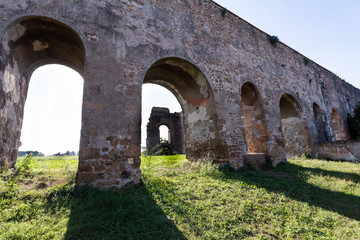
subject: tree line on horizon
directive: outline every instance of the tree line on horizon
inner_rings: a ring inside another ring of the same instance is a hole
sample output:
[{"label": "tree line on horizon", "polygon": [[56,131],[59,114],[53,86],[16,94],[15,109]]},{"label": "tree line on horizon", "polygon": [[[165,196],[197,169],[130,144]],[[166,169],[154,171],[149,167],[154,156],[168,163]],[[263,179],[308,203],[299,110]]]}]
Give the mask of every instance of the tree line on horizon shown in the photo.
[{"label": "tree line on horizon", "polygon": [[[31,154],[33,156],[42,157],[40,156],[45,156],[45,154],[41,152],[37,151],[19,151],[18,153],[18,157],[22,157],[27,156]],[[52,155],[50,156],[71,156],[78,155],[78,153],[74,151],[69,151],[69,150],[64,153],[59,152]]]}]

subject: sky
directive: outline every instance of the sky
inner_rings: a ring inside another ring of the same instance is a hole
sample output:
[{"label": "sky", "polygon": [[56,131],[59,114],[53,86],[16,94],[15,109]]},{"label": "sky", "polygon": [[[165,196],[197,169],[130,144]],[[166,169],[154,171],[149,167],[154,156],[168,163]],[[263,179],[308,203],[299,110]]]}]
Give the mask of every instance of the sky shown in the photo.
[{"label": "sky", "polygon": [[[356,87],[360,88],[360,26],[360,0],[304,0],[300,1],[290,0],[216,0],[216,2],[263,31],[269,34],[278,36],[280,41],[331,71]],[[55,65],[47,65],[36,70],[32,76],[26,101],[20,151],[31,150],[40,151],[48,155],[60,152],[75,151],[79,150],[83,80],[78,73],[66,67]],[[171,112],[180,112],[181,108],[175,97],[165,88],[151,84],[143,84],[142,127],[142,145],[145,145],[146,133],[146,125],[152,106],[163,107],[168,107]],[[162,132],[163,136],[168,133]]]},{"label": "sky", "polygon": [[280,41],[336,74],[359,89],[360,87],[360,0],[303,0],[299,1],[293,0],[216,0],[216,2],[263,31],[271,35],[279,36]]},{"label": "sky", "polygon": [[68,150],[77,152],[79,148],[81,121],[83,86],[83,78],[75,71],[67,67],[60,65],[46,65],[35,70],[30,80],[27,98],[25,104],[23,125],[21,135],[21,142],[20,151],[39,151],[47,155],[51,155],[59,152],[63,153]]}]

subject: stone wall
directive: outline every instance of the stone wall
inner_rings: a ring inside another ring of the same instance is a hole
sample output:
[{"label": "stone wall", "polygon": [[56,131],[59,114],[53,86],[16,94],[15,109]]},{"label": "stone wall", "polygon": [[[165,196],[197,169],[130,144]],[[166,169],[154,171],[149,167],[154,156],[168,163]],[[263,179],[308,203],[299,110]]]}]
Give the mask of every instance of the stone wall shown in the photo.
[{"label": "stone wall", "polygon": [[283,137],[285,144],[285,148],[286,154],[290,156],[299,155],[303,153],[307,153],[311,152],[310,144],[309,139],[309,133],[308,129],[306,125],[306,120],[304,117],[302,109],[297,100],[288,94],[284,94],[280,100],[280,109],[281,125],[281,129]]},{"label": "stone wall", "polygon": [[[28,85],[32,72],[39,66],[50,63],[64,64],[78,71],[84,77],[84,89],[78,185],[88,184],[95,187],[111,187],[120,188],[126,185],[140,183],[141,93],[142,83],[156,83],[168,88],[178,98],[183,109],[186,135],[186,154],[189,159],[195,160],[209,154],[220,164],[228,164],[236,168],[242,167],[247,153],[247,139],[246,128],[254,126],[244,121],[244,113],[249,105],[242,105],[241,89],[244,84],[251,83],[261,103],[261,118],[262,150],[275,164],[286,160],[286,140],[282,126],[280,100],[284,94],[296,100],[301,116],[302,127],[307,133],[306,147],[302,149],[303,144],[296,147],[298,152],[309,149],[313,151],[320,139],[336,140],[338,134],[332,116],[333,111],[339,112],[337,119],[342,119],[346,130],[346,118],[360,97],[360,91],[312,61],[304,61],[304,56],[280,42],[271,45],[268,35],[228,11],[223,17],[222,7],[209,0],[176,0],[170,1],[148,0],[101,1],[61,0],[13,0],[0,1],[0,165],[13,165],[16,158]],[[314,103],[318,108],[316,112],[321,116],[314,117]]]},{"label": "stone wall", "polygon": [[266,126],[265,124],[263,105],[260,98],[255,86],[250,83],[245,83],[241,89],[242,111],[244,122],[245,134],[245,138],[247,146],[247,153],[266,153],[266,144],[268,139],[266,131]]},{"label": "stone wall", "polygon": [[360,163],[360,141],[337,141],[335,142],[331,142],[320,144],[317,149],[318,157],[326,159],[337,160],[342,160],[356,162]]}]

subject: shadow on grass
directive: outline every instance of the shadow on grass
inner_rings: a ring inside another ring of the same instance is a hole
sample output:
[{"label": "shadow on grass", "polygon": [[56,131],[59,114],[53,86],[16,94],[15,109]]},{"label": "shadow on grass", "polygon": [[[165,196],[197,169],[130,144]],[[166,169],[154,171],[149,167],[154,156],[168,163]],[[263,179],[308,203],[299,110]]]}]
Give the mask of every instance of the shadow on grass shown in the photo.
[{"label": "shadow on grass", "polygon": [[227,179],[242,181],[268,190],[276,193],[280,193],[284,194],[288,197],[299,201],[306,202],[311,205],[319,207],[331,211],[336,212],[346,217],[360,221],[360,197],[346,193],[333,191],[316,186],[307,182],[309,176],[309,172],[314,175],[320,175],[333,177],[346,180],[350,180],[354,182],[359,182],[360,175],[356,174],[324,170],[316,168],[308,168],[296,165],[291,163],[287,163],[273,169],[275,176],[280,172],[282,176],[286,176],[288,177],[270,177],[261,172],[248,170],[244,171],[233,171],[230,169],[224,169],[221,176]]},{"label": "shadow on grass", "polygon": [[[296,175],[296,172],[301,174],[304,175],[304,172],[311,172],[313,175],[324,176],[332,177],[349,181],[353,181],[355,183],[360,183],[360,174],[352,173],[341,172],[335,171],[324,170],[319,168],[308,168],[296,165],[295,173]],[[341,162],[338,163],[341,164]]]},{"label": "shadow on grass", "polygon": [[144,185],[135,188],[118,191],[104,191],[88,188],[72,189],[59,189],[52,192],[48,198],[48,203],[50,208],[55,210],[62,207],[61,205],[66,204],[70,206],[70,215],[65,239],[186,239],[183,234],[179,231],[175,225],[164,213],[156,203]]}]

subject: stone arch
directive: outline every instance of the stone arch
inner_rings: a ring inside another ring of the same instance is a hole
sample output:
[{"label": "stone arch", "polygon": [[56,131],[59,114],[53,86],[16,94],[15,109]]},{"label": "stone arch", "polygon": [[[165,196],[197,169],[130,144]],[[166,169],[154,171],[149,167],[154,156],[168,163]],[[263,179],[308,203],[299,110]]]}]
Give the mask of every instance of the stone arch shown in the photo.
[{"label": "stone arch", "polygon": [[332,109],[331,117],[333,128],[334,133],[334,137],[336,141],[341,140],[349,140],[349,138],[346,126],[343,118],[337,109]]},{"label": "stone arch", "polygon": [[0,44],[1,49],[0,56],[2,61],[0,65],[0,96],[2,96],[0,107],[0,117],[1,121],[5,121],[6,125],[0,125],[0,165],[13,165],[17,157],[17,153],[20,143],[20,135],[22,124],[24,106],[30,78],[34,70],[43,65],[55,63],[61,64],[70,67],[83,75],[85,58],[85,51],[83,43],[78,34],[68,26],[54,19],[40,16],[27,16],[16,20],[8,26],[2,36]]},{"label": "stone arch", "polygon": [[318,104],[314,102],[313,105],[314,123],[316,128],[317,134],[317,139],[318,143],[328,142],[326,141],[328,141],[328,137],[327,137],[325,124],[323,120],[323,112],[320,108]]},{"label": "stone arch", "polygon": [[281,129],[282,133],[285,144],[285,150],[287,155],[291,156],[296,155],[300,155],[305,152],[310,152],[309,141],[309,135],[305,120],[303,118],[303,112],[301,107],[298,101],[292,95],[288,94],[282,94],[280,101],[280,107]]},{"label": "stone arch", "polygon": [[267,141],[266,126],[264,121],[264,117],[261,98],[257,88],[253,83],[248,82],[244,83],[241,89],[242,111],[244,119],[245,134],[245,138],[247,145],[247,153],[266,153],[267,149],[266,145]]},{"label": "stone arch", "polygon": [[7,28],[2,41],[3,46],[8,52],[8,60],[18,64],[19,69],[29,77],[36,68],[45,64],[58,63],[69,67],[77,71],[82,75],[83,74],[85,57],[85,49],[82,41],[79,35],[71,28],[65,24],[57,20],[51,18],[40,16],[28,16],[19,19],[10,24]]},{"label": "stone arch", "polygon": [[214,158],[223,158],[224,156],[220,150],[217,138],[218,134],[216,126],[216,120],[215,107],[213,93],[207,79],[200,69],[190,62],[180,58],[170,57],[156,61],[147,71],[144,78],[144,83],[151,83],[158,84],[166,88],[172,92],[178,100],[183,110],[184,118],[185,140],[186,155],[188,159],[197,160],[209,155]]}]

